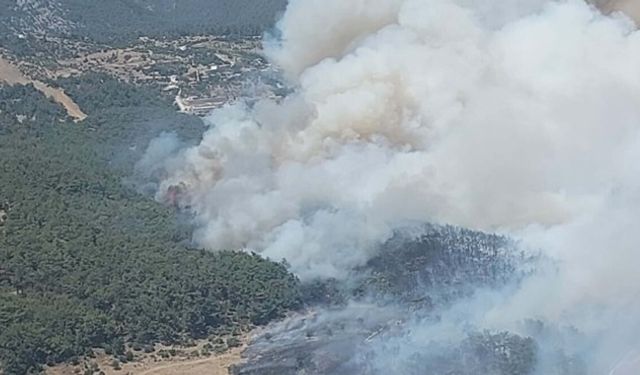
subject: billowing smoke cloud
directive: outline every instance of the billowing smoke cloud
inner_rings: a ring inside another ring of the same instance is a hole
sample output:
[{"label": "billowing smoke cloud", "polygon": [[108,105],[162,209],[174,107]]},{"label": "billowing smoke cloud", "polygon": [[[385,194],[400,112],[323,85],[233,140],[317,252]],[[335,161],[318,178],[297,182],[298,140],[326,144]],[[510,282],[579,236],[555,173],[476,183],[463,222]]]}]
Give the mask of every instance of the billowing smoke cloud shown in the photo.
[{"label": "billowing smoke cloud", "polygon": [[139,174],[146,178],[151,178],[152,174],[160,170],[164,169],[164,162],[169,158],[181,147],[181,143],[176,134],[165,132],[150,142],[142,159],[136,163],[135,168]]},{"label": "billowing smoke cloud", "polygon": [[128,179],[125,183],[134,187],[141,192],[151,194],[158,190],[158,181],[165,177],[165,168],[167,168],[167,161],[174,157],[175,155],[184,145],[175,133],[171,133],[163,132],[157,137],[151,140],[148,145],[144,155],[134,166],[135,174],[133,178]]},{"label": "billowing smoke cloud", "polygon": [[435,222],[505,233],[520,239],[526,248],[541,249],[558,263],[558,272],[530,278],[513,297],[483,310],[476,320],[488,327],[505,327],[529,316],[578,327],[596,340],[591,373],[604,373],[627,352],[639,348],[640,276],[640,233],[635,229],[640,219],[640,53],[640,36],[631,20],[620,15],[606,16],[584,1],[515,0],[508,2],[473,0],[292,0],[279,26],[279,38],[266,44],[266,53],[296,89],[281,102],[264,101],[252,106],[234,105],[215,112],[208,118],[210,128],[199,145],[182,151],[167,164],[168,175],[157,194],[179,190],[182,203],[193,210],[198,226],[194,241],[210,249],[247,248],[277,260],[285,257],[300,278],[339,277],[368,260],[379,244],[389,239],[394,230],[410,222]]}]

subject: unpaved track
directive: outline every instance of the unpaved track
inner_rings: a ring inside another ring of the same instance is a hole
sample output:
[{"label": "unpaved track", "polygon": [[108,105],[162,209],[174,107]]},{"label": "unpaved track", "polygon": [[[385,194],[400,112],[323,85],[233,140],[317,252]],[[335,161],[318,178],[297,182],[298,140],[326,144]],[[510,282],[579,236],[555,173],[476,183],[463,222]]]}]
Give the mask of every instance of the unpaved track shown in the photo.
[{"label": "unpaved track", "polygon": [[34,87],[50,98],[62,105],[70,116],[74,118],[77,121],[83,121],[87,116],[75,102],[61,89],[51,87],[42,82],[31,80],[27,77],[16,67],[6,60],[0,57],[0,81],[3,81],[10,85],[32,83]]},{"label": "unpaved track", "polygon": [[43,83],[39,81],[33,81],[34,87],[45,94],[46,96],[51,98],[62,105],[70,116],[79,121],[84,120],[87,116],[80,108],[62,89],[50,87]]},{"label": "unpaved track", "polygon": [[[205,358],[196,358],[190,359],[182,357],[175,357],[157,362],[150,357],[141,358],[135,361],[121,364],[121,368],[118,370],[114,369],[112,365],[113,357],[100,354],[93,360],[88,361],[99,365],[100,371],[107,375],[228,375],[228,370],[231,365],[238,364],[243,361],[241,354],[246,346],[234,348],[222,354],[215,355]],[[83,364],[76,366],[69,364],[61,364],[53,367],[47,367],[45,371],[45,375],[69,375],[84,371]]]},{"label": "unpaved track", "polygon": [[228,368],[232,365],[241,362],[240,350],[233,350],[228,353],[204,359],[180,362],[160,366],[139,372],[132,372],[132,375],[200,375],[204,374],[209,375],[228,375]]}]

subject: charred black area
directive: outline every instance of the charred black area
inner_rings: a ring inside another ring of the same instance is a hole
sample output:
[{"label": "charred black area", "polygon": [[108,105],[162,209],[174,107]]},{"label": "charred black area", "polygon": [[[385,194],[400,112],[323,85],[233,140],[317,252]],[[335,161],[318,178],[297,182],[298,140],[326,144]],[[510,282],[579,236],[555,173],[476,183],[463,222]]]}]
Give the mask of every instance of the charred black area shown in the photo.
[{"label": "charred black area", "polygon": [[[417,324],[437,324],[446,308],[462,298],[469,297],[479,290],[496,290],[522,279],[526,263],[533,261],[523,256],[512,241],[505,237],[448,226],[423,226],[400,231],[379,249],[379,253],[364,266],[354,271],[355,277],[347,281],[330,280],[307,283],[304,295],[310,311],[269,327],[255,338],[244,354],[245,363],[232,368],[231,375],[292,375],[297,374],[332,375],[353,374],[372,375],[392,373],[413,374],[470,375],[475,374],[520,375],[532,373],[535,369],[538,346],[534,338],[503,332],[480,331],[470,328],[463,338],[446,343],[430,342],[410,349],[408,354],[403,341],[410,342]],[[403,368],[392,368],[388,358],[397,357]],[[580,374],[561,369],[558,374]]]}]

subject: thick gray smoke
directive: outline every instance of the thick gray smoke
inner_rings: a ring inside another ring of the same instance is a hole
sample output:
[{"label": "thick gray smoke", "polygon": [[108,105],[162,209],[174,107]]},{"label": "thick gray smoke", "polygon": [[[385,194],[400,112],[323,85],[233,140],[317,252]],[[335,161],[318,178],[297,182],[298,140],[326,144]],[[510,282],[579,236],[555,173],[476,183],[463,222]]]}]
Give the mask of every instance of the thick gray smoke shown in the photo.
[{"label": "thick gray smoke", "polygon": [[473,311],[473,319],[480,327],[516,329],[522,319],[533,318],[576,327],[593,340],[590,374],[607,374],[622,359],[640,349],[640,272],[640,232],[636,229],[640,214],[640,36],[632,20],[617,12],[606,16],[585,1],[514,0],[507,2],[479,0],[292,0],[279,26],[279,38],[266,44],[266,53],[297,89],[281,102],[264,101],[252,106],[234,105],[215,112],[207,119],[211,126],[198,146],[183,150],[167,164],[169,177],[162,182],[160,193],[179,190],[181,199],[195,212],[198,229],[194,240],[209,249],[248,248],[274,259],[286,258],[300,278],[339,277],[370,259],[377,246],[390,238],[394,230],[410,222],[444,223],[508,234],[520,240],[524,248],[540,249],[557,262],[558,271],[529,278],[514,295]]}]

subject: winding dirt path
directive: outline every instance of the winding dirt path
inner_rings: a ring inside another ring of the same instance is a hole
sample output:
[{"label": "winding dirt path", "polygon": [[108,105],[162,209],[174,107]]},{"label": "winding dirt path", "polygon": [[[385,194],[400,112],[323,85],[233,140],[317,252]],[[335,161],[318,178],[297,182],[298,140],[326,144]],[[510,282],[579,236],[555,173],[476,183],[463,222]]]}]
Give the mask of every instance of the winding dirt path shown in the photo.
[{"label": "winding dirt path", "polygon": [[77,121],[83,121],[87,116],[81,109],[62,89],[51,87],[40,81],[32,80],[27,77],[16,67],[6,60],[0,57],[0,81],[3,81],[10,85],[21,84],[23,85],[31,83],[40,91],[45,95],[63,106],[69,115]]}]

